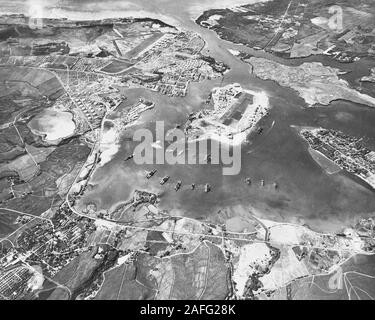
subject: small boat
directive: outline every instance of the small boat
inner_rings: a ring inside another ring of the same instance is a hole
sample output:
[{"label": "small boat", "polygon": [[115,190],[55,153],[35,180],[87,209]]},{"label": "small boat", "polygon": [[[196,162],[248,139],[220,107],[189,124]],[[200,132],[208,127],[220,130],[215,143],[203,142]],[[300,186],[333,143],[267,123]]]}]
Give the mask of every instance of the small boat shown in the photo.
[{"label": "small boat", "polygon": [[163,177],[163,178],[160,182],[159,181],[160,185],[164,185],[169,179],[170,178],[167,174],[167,176]]},{"label": "small boat", "polygon": [[261,183],[262,188],[265,184],[265,182],[262,178]]},{"label": "small boat", "polygon": [[195,188],[195,184],[193,184],[195,183],[191,184],[191,189],[194,190]]},{"label": "small boat", "polygon": [[158,170],[154,169],[153,170],[147,173],[146,178],[149,179],[154,176],[154,175],[157,171]]},{"label": "small boat", "polygon": [[278,189],[278,185],[277,182],[273,182],[275,183],[273,185],[275,189]]},{"label": "small boat", "polygon": [[181,187],[182,183],[183,182],[179,180],[176,184],[174,190],[175,188],[176,193]]},{"label": "small boat", "polygon": [[205,193],[207,193],[211,191],[211,186],[207,183],[205,186]]},{"label": "small boat", "polygon": [[250,178],[246,178],[245,181],[246,184],[251,185],[251,179]]},{"label": "small boat", "polygon": [[205,102],[205,104],[209,104],[212,98],[212,93],[210,93]]},{"label": "small boat", "polygon": [[133,158],[135,156],[132,154],[128,156],[123,160],[126,161],[127,161]]}]

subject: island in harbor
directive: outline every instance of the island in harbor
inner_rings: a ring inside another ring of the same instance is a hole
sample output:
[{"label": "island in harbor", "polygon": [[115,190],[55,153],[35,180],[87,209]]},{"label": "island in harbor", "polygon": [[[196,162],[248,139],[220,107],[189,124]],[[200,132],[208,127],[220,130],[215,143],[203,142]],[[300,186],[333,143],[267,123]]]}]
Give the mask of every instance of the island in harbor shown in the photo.
[{"label": "island in harbor", "polygon": [[204,109],[191,116],[187,124],[185,129],[190,140],[210,138],[224,143],[230,145],[240,145],[246,140],[247,136],[257,128],[257,124],[263,117],[267,115],[270,108],[268,97],[264,92],[259,92],[243,89],[240,84],[234,83],[224,87],[214,88],[211,94],[213,109]]}]

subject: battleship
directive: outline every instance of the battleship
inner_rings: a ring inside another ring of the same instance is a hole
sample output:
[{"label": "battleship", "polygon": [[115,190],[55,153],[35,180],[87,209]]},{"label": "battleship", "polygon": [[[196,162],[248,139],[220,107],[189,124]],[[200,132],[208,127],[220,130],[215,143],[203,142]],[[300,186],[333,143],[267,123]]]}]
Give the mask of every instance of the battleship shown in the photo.
[{"label": "battleship", "polygon": [[176,192],[180,189],[182,185],[182,181],[180,179],[176,184],[174,189],[175,189]]},{"label": "battleship", "polygon": [[160,185],[164,185],[169,179],[170,178],[167,174],[167,176],[163,177],[161,181],[160,179],[160,183],[159,181]]},{"label": "battleship", "polygon": [[157,171],[158,170],[155,169],[151,170],[151,171],[147,173],[146,178],[149,179],[154,176]]},{"label": "battleship", "polygon": [[135,156],[132,154],[128,156],[123,160],[126,161],[127,161],[133,158]]},{"label": "battleship", "polygon": [[204,193],[207,193],[211,191],[211,186],[207,183],[206,183],[204,191],[206,192]]},{"label": "battleship", "polygon": [[212,91],[208,96],[205,102],[205,104],[209,104],[211,102],[212,96]]}]

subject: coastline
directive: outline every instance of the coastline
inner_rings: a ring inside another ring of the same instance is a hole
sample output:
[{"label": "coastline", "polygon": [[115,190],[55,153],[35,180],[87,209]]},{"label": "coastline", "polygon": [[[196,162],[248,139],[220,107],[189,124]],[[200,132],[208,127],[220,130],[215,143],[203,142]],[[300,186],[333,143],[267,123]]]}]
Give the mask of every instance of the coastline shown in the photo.
[{"label": "coastline", "polygon": [[[363,177],[357,174],[348,171],[343,168],[330,159],[321,152],[312,148],[307,140],[302,136],[301,131],[304,130],[309,130],[324,129],[319,127],[297,126],[290,126],[294,129],[297,130],[298,134],[308,145],[308,151],[310,155],[313,159],[326,173],[330,175],[338,173],[342,171],[346,173],[351,177],[353,176],[357,179],[359,179],[368,186],[371,190],[375,190],[375,188],[370,181],[368,181]],[[374,180],[373,175],[371,179]]]},{"label": "coastline", "polygon": [[205,41],[206,43],[206,40]]}]

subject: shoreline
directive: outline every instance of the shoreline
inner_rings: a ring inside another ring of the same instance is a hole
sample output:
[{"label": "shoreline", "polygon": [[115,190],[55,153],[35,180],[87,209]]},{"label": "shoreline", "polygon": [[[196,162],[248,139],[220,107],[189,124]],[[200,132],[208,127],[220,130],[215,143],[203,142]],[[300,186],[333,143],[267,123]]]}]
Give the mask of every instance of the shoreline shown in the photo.
[{"label": "shoreline", "polygon": [[[316,130],[318,129],[327,130],[321,127],[298,126],[291,126],[292,128],[297,130],[298,134],[308,145],[308,150],[310,155],[313,159],[326,173],[330,175],[338,173],[342,171],[349,175],[349,176],[353,181],[357,181],[353,178],[359,179],[369,187],[371,191],[375,190],[375,186],[373,185],[363,177],[355,173],[346,170],[337,164],[332,160],[330,159],[321,152],[311,147],[309,142],[302,136],[301,131],[304,130]],[[327,167],[321,162],[322,160],[326,161],[331,165],[334,167],[338,167],[336,168],[338,169],[330,173],[328,164]],[[319,156],[323,158],[321,159],[317,158],[319,157],[314,157],[313,151],[314,152]]]},{"label": "shoreline", "polygon": [[206,43],[206,40],[205,41]]}]

